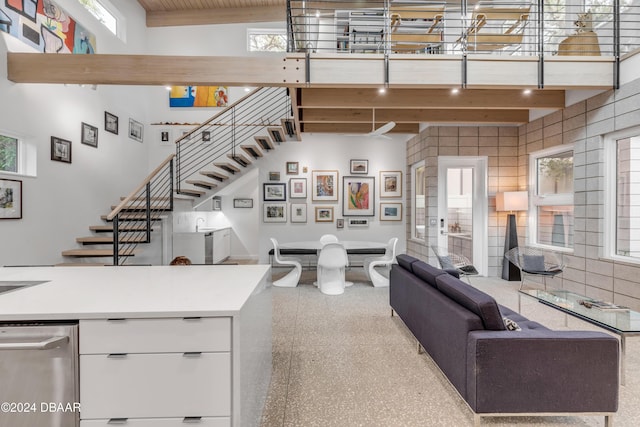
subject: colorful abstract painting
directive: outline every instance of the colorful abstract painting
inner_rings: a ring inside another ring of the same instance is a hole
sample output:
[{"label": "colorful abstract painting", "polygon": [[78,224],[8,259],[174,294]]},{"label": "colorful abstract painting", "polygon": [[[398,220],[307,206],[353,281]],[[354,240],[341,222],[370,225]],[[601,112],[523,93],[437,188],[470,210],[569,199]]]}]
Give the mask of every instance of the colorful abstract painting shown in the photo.
[{"label": "colorful abstract painting", "polygon": [[43,53],[59,53],[92,54],[96,52],[96,37],[77,22],[63,9],[52,0],[0,0],[0,30],[10,34]]},{"label": "colorful abstract painting", "polygon": [[170,107],[226,107],[228,104],[228,88],[224,86],[172,86],[169,97],[170,103]]}]

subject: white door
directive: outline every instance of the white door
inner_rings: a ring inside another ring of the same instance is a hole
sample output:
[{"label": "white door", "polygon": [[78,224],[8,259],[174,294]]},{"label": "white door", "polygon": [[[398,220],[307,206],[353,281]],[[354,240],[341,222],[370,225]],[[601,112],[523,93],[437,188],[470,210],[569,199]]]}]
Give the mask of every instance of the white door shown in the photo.
[{"label": "white door", "polygon": [[448,249],[451,253],[459,253],[469,258],[481,275],[487,275],[488,254],[487,187],[487,157],[453,157],[443,156],[438,158],[438,246]]}]

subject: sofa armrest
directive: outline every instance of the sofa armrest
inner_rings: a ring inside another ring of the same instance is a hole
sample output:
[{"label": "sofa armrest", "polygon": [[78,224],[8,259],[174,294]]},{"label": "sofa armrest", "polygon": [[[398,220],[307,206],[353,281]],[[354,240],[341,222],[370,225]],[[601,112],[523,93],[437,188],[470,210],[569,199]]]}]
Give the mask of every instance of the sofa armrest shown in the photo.
[{"label": "sofa armrest", "polygon": [[470,331],[467,349],[467,402],[476,413],[525,413],[616,412],[618,407],[619,375],[619,343],[616,338],[604,333],[585,331],[553,331],[541,328],[518,331]]}]

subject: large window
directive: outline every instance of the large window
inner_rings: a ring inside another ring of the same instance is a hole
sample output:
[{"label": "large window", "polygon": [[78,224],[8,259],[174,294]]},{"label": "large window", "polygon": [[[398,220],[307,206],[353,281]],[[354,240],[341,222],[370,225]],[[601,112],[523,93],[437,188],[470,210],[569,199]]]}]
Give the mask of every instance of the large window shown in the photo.
[{"label": "large window", "polygon": [[419,162],[411,166],[413,207],[412,212],[412,238],[421,240],[425,240],[426,234],[425,223],[426,225],[426,205],[425,201],[426,197],[426,174],[425,161]]},{"label": "large window", "polygon": [[19,152],[19,143],[18,139],[0,134],[0,172],[9,172],[18,173],[18,168],[19,160],[18,156]]},{"label": "large window", "polygon": [[573,147],[560,146],[530,154],[530,162],[533,193],[531,205],[531,239],[534,244],[554,247],[556,249],[564,248],[569,249],[573,247],[574,224],[574,215],[573,196],[574,192],[573,179]]},{"label": "large window", "polygon": [[287,42],[286,31],[283,29],[248,29],[248,52],[286,52],[287,46]]},{"label": "large window", "polygon": [[605,234],[612,237],[608,243],[610,247],[608,251],[611,255],[624,258],[631,261],[640,261],[640,219],[640,128],[610,137],[607,146],[609,157],[608,161],[609,169],[607,175],[608,183],[607,188],[616,190],[607,195],[609,199],[608,210],[608,229],[615,232]]}]

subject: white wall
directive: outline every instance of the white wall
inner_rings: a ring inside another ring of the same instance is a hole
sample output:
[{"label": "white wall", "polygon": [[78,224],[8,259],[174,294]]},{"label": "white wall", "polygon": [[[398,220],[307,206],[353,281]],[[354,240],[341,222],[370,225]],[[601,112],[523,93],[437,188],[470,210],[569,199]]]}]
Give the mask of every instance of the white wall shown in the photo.
[{"label": "white wall", "polygon": [[[142,144],[127,137],[128,119],[132,117],[143,123],[147,122],[147,88],[99,86],[96,91],[75,85],[17,84],[8,81],[6,72],[7,34],[0,36],[0,130],[17,135],[36,148],[37,176],[13,176],[5,173],[1,177],[23,180],[23,220],[0,220],[0,265],[50,264],[62,262],[61,250],[79,248],[74,238],[91,235],[88,226],[103,223],[98,216],[108,213],[112,204],[116,204],[119,197],[128,194],[147,173],[146,141]],[[136,53],[145,51],[144,24],[144,12],[138,3],[125,0],[112,0],[126,16],[128,40],[126,44],[103,28],[76,0],[57,0],[72,16],[96,34],[98,53]],[[50,161],[50,136],[54,136],[72,141],[72,164]],[[99,128],[98,148],[80,144],[81,122],[86,122]],[[104,110],[119,116],[120,131],[119,136],[104,132]],[[12,38],[9,42],[12,50],[30,51],[27,46]]]}]

